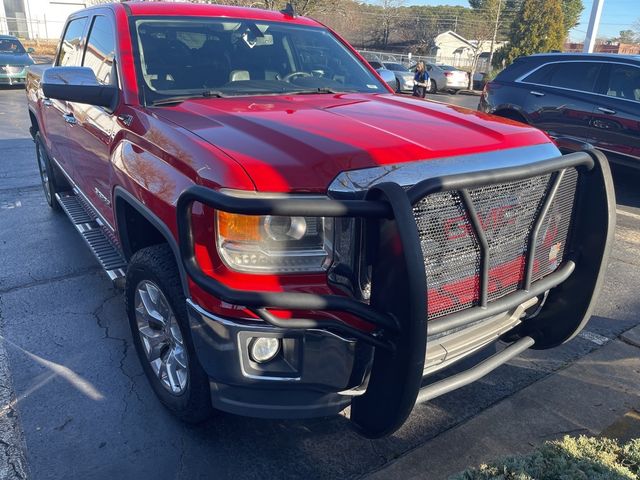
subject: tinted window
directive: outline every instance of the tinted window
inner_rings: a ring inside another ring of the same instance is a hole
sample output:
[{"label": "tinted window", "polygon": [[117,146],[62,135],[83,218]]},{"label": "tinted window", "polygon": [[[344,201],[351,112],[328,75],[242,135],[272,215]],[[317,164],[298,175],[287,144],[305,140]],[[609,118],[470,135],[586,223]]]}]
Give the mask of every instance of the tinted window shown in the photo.
[{"label": "tinted window", "polygon": [[583,91],[590,92],[594,91],[594,87],[601,65],[595,62],[567,62],[565,63],[556,63],[542,67],[524,79],[525,82],[542,84],[551,86]]},{"label": "tinted window", "polygon": [[146,101],[150,103],[177,96],[221,96],[296,93],[308,94],[334,92],[383,92],[383,86],[360,61],[326,29],[300,26],[283,22],[265,22],[242,19],[185,17],[178,19],[136,19],[137,42],[139,53],[136,57],[142,77],[141,81]]},{"label": "tinted window", "polygon": [[369,61],[370,65],[375,69],[379,69],[382,68],[382,64],[380,62],[374,61]]},{"label": "tinted window", "polygon": [[111,20],[107,17],[103,16],[97,16],[94,20],[89,34],[84,59],[82,65],[91,68],[94,72],[99,82],[106,84],[111,84],[116,82],[114,57],[115,55],[115,35]]},{"label": "tinted window", "polygon": [[403,71],[405,72],[409,70],[403,65],[398,63],[394,63],[386,62],[384,64],[386,68],[395,71]]},{"label": "tinted window", "polygon": [[57,65],[64,66],[75,66],[79,65],[81,52],[80,48],[83,34],[87,20],[84,16],[83,18],[73,19],[68,25],[63,38],[58,59]]},{"label": "tinted window", "polygon": [[627,65],[611,65],[611,69],[606,94],[609,96],[631,100],[640,101],[640,68]]}]

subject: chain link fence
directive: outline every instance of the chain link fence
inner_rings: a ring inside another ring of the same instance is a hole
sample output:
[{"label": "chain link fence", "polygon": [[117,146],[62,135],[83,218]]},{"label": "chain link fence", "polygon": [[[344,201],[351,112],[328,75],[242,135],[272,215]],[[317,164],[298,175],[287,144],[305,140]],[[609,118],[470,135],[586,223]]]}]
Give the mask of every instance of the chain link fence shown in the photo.
[{"label": "chain link fence", "polygon": [[[457,55],[452,57],[415,55],[410,53],[403,53],[371,50],[367,49],[360,49],[359,52],[363,57],[369,61],[388,62],[401,63],[408,67],[415,65],[419,61],[440,65],[449,65],[461,70],[470,71],[471,69],[473,60],[471,56]],[[476,73],[488,73],[490,70],[488,60],[488,54],[481,53],[476,68]]]},{"label": "chain link fence", "polygon": [[47,18],[46,12],[38,16],[27,17],[22,15],[13,17],[4,17],[0,16],[0,34],[16,36],[22,40],[42,41],[55,40],[57,41],[60,37],[66,21],[66,17],[62,19],[54,18],[56,19]]}]

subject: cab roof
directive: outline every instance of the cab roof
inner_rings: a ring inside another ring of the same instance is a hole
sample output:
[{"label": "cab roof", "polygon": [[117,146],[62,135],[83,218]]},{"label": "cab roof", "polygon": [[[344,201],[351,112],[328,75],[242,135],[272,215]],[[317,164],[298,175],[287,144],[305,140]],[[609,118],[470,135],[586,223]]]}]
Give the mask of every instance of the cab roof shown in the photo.
[{"label": "cab roof", "polygon": [[170,2],[152,2],[134,1],[115,5],[124,5],[132,16],[168,16],[172,17],[189,16],[218,17],[226,17],[238,19],[245,19],[292,23],[300,25],[317,26],[323,26],[319,23],[311,19],[304,17],[286,15],[278,11],[266,10],[253,8],[226,6],[211,4],[178,3]]}]

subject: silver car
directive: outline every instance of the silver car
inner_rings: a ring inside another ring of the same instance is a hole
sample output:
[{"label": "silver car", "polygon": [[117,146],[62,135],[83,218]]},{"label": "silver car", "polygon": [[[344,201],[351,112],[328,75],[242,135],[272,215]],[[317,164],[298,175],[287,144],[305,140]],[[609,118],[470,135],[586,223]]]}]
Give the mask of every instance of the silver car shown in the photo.
[{"label": "silver car", "polygon": [[396,80],[395,88],[397,92],[412,92],[414,85],[414,72],[411,71],[406,67],[400,63],[396,62],[383,62],[383,66],[394,73]]},{"label": "silver car", "polygon": [[429,63],[424,65],[431,79],[429,93],[435,93],[438,91],[450,91],[455,94],[460,90],[467,89],[468,87],[468,73],[448,65],[437,65]]}]

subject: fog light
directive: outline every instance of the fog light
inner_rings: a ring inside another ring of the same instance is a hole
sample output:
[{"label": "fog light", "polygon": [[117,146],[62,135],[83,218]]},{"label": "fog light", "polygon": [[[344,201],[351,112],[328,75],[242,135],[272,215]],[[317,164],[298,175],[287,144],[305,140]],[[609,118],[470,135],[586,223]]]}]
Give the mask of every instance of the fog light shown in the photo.
[{"label": "fog light", "polygon": [[258,363],[264,363],[273,359],[278,353],[280,349],[280,339],[271,337],[258,337],[252,339],[249,345],[249,353],[252,360]]}]

